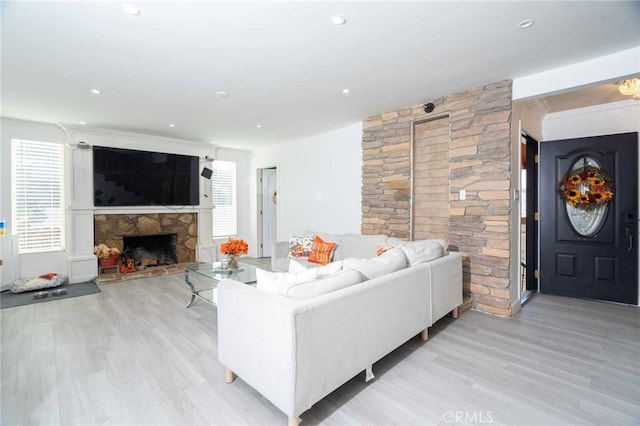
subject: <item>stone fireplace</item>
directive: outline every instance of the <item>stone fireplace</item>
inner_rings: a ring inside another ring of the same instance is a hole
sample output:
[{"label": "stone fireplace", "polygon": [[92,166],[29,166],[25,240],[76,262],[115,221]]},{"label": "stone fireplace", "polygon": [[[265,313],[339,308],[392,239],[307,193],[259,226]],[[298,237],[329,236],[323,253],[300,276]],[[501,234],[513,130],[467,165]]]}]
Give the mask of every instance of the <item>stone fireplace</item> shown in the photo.
[{"label": "stone fireplace", "polygon": [[133,253],[146,263],[149,267],[158,264],[187,263],[196,262],[196,250],[198,239],[197,213],[140,213],[138,214],[94,214],[94,244],[104,243],[111,247],[116,247],[123,252]]}]

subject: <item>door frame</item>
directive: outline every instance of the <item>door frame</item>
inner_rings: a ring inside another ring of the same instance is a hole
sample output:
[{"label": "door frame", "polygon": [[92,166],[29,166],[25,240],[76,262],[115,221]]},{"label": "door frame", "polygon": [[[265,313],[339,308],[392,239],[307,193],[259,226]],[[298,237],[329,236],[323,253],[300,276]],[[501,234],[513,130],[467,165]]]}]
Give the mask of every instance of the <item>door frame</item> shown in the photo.
[{"label": "door frame", "polygon": [[539,211],[539,201],[538,197],[539,191],[539,167],[538,160],[540,142],[523,131],[522,136],[526,142],[526,191],[527,201],[525,218],[526,218],[526,273],[526,290],[535,293],[539,292],[539,280],[537,274],[539,267],[539,224],[536,215]]},{"label": "door frame", "polygon": [[[257,257],[260,258],[264,257],[263,254],[264,247],[263,246],[264,241],[263,236],[264,224],[263,219],[262,208],[265,195],[263,192],[263,187],[262,182],[264,170],[276,170],[276,177],[277,175],[277,166],[266,166],[257,168],[256,178],[257,198],[256,208],[257,226],[257,233],[256,237],[257,245]],[[278,217],[278,208],[276,205],[276,217]],[[279,183],[275,185],[279,188]]]}]

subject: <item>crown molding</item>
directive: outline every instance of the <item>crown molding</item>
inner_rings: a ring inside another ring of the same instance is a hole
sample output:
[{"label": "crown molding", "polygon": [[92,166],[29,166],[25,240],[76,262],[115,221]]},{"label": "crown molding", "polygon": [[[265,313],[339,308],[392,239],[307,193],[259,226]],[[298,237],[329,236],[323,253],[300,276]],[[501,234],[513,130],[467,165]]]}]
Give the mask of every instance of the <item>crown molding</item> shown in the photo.
[{"label": "crown molding", "polygon": [[220,147],[216,144],[202,143],[188,140],[178,139],[139,133],[84,126],[78,126],[77,124],[57,123],[57,126],[61,128],[66,134],[66,143],[72,147],[77,147],[79,143],[83,142],[91,146],[95,145],[102,146],[115,146],[134,149],[142,149],[141,145],[157,150],[162,147],[164,151],[169,150],[178,154],[185,153],[191,154],[212,151]]}]

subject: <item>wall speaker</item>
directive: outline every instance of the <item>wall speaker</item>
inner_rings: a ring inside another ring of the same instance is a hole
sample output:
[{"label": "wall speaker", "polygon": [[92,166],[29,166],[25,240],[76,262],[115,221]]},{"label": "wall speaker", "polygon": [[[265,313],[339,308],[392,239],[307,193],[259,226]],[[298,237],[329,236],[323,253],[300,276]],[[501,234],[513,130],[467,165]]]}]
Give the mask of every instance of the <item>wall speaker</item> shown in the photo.
[{"label": "wall speaker", "polygon": [[212,170],[206,167],[204,167],[201,173],[201,176],[205,177],[207,179],[211,179],[212,175]]}]

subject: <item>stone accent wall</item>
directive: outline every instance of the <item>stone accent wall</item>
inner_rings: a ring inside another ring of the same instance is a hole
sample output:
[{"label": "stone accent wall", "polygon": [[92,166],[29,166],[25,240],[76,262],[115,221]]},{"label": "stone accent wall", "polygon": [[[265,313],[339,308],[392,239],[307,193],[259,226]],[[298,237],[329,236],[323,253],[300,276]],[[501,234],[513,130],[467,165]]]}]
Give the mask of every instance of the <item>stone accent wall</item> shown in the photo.
[{"label": "stone accent wall", "polygon": [[[362,234],[380,233],[407,239],[411,238],[410,213],[410,200],[412,128],[422,122],[434,118],[446,117],[449,121],[448,172],[449,190],[448,238],[451,248],[461,252],[464,260],[464,291],[472,295],[474,309],[504,316],[511,316],[509,267],[510,239],[510,180],[512,89],[511,81],[504,81],[449,96],[425,101],[435,103],[435,109],[430,115],[424,112],[422,103],[406,109],[388,112],[369,118],[363,122],[363,151]],[[459,200],[460,189],[466,189],[466,200]],[[421,190],[414,186],[414,193]]]},{"label": "stone accent wall", "polygon": [[197,213],[152,213],[148,214],[94,214],[94,238],[95,244],[104,243],[111,247],[123,248],[123,237],[148,235],[167,234],[177,233],[177,245],[176,249],[179,263],[186,263],[195,262],[196,258],[195,249],[198,243],[197,232]]}]

